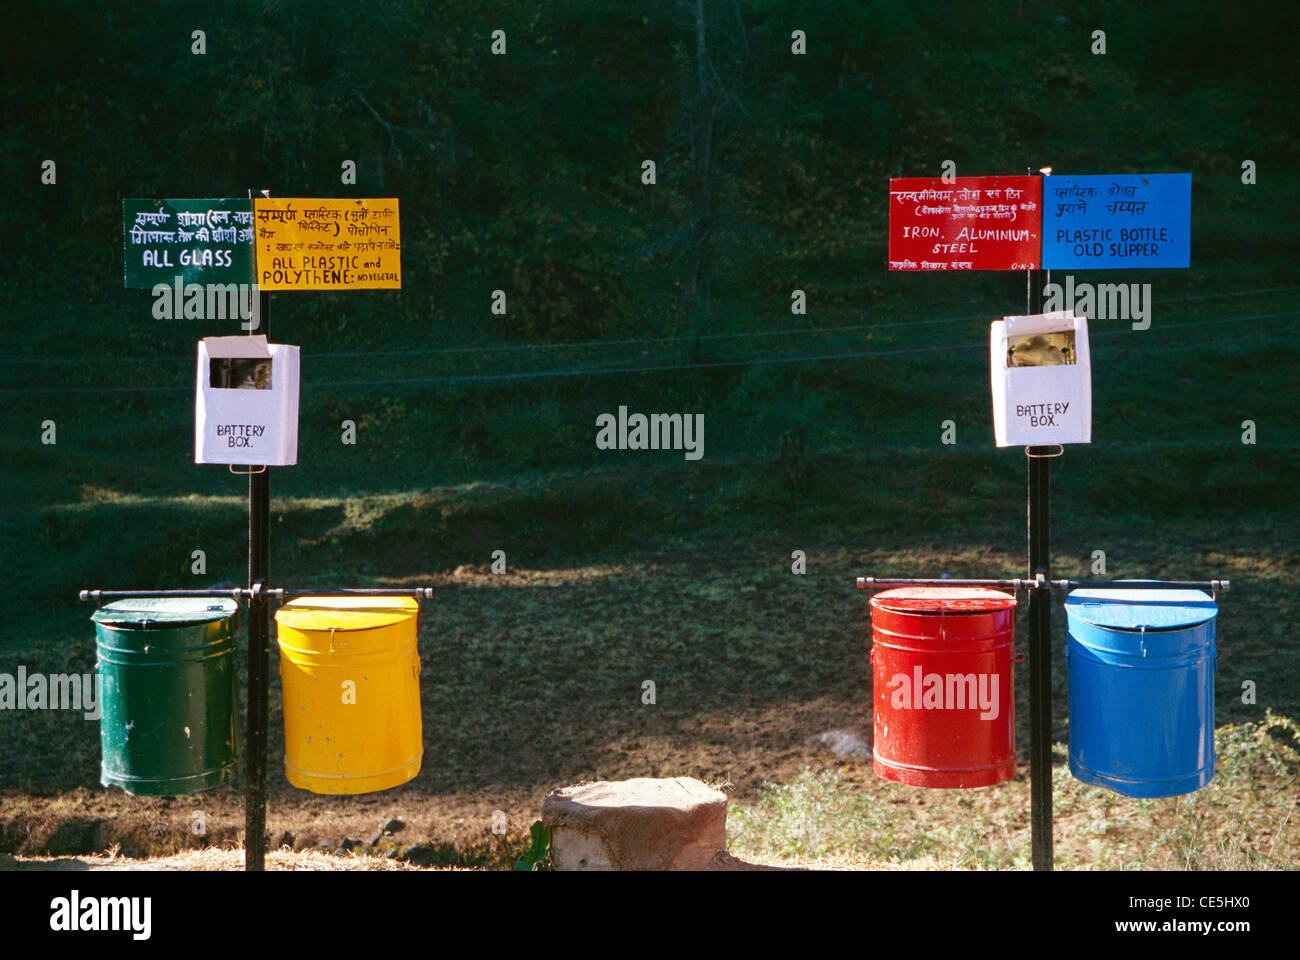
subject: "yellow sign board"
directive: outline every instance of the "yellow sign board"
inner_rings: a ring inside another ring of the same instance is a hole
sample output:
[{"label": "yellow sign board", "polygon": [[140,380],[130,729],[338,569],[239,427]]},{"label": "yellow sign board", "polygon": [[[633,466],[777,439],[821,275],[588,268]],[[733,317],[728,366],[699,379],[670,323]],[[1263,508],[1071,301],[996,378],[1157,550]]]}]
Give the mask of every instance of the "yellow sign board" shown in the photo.
[{"label": "yellow sign board", "polygon": [[257,283],[261,291],[372,289],[401,289],[401,274],[398,199],[374,199],[254,198],[254,216]]}]

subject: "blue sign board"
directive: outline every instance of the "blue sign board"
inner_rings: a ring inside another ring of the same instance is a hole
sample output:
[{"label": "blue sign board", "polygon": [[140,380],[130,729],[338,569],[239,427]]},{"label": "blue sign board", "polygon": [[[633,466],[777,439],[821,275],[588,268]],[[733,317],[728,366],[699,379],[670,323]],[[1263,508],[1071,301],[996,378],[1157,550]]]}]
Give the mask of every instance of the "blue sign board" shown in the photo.
[{"label": "blue sign board", "polygon": [[1043,180],[1042,267],[1046,269],[1187,268],[1190,262],[1190,237],[1191,174],[1048,176]]}]

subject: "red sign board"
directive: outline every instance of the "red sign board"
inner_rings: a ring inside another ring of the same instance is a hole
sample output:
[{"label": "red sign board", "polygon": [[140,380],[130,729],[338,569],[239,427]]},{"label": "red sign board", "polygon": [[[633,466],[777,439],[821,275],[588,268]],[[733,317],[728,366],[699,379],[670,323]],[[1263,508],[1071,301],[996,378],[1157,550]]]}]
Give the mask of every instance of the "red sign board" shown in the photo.
[{"label": "red sign board", "polygon": [[1040,263],[1042,176],[1002,176],[998,177],[961,177],[945,183],[941,178],[899,178],[889,180],[889,270],[1016,270],[1037,269]]}]

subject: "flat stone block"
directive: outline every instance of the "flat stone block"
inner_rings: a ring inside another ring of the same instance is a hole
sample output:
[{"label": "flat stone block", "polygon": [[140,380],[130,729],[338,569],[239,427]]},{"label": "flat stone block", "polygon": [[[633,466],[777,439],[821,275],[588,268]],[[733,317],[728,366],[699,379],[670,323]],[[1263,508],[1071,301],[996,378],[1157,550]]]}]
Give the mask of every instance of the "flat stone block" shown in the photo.
[{"label": "flat stone block", "polygon": [[543,805],[542,821],[551,830],[551,860],[557,870],[701,870],[707,868],[725,849],[726,795],[692,778],[653,779],[637,778],[618,782],[605,781],[562,788],[549,795]]}]

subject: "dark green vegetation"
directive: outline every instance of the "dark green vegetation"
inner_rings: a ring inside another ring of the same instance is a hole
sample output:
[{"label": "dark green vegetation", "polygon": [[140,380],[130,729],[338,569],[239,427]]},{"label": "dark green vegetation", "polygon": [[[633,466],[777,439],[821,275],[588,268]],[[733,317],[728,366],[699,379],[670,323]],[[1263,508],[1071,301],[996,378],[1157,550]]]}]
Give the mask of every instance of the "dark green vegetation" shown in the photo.
[{"label": "dark green vegetation", "polygon": [[[519,798],[511,824],[530,823],[547,788],[584,776],[696,773],[751,789],[823,759],[800,738],[866,716],[863,599],[851,591],[853,574],[1021,573],[1024,457],[993,449],[986,350],[988,320],[1024,309],[1024,278],[1009,274],[927,277],[885,271],[886,178],[936,173],[947,159],[965,176],[1050,164],[1060,173],[1191,171],[1194,184],[1191,270],[1078,274],[1076,280],[1153,284],[1152,329],[1106,319],[1093,322],[1094,442],[1054,462],[1055,548],[1062,573],[1085,576],[1092,550],[1105,549],[1114,576],[1228,576],[1219,689],[1222,717],[1237,724],[1300,715],[1296,601],[1300,278],[1294,5],[981,3],[952,10],[910,3],[707,2],[706,42],[717,76],[699,89],[693,9],[609,2],[377,3],[88,4],[11,2],[1,162],[10,190],[0,211],[4,331],[0,564],[10,588],[0,632],[0,671],[89,669],[93,637],[77,588],[180,586],[243,578],[246,485],[222,468],[192,464],[192,354],[197,336],[238,332],[235,324],[152,320],[149,292],[121,289],[122,196],[229,196],[267,185],[276,196],[397,196],[402,201],[403,291],[273,296],[272,338],[304,347],[300,466],[273,472],[272,573],[287,586],[442,580],[446,607],[425,618],[426,703],[426,769],[411,789],[493,809],[489,787]],[[0,788],[48,796],[98,783],[94,725],[68,717],[0,715]],[[594,418],[617,409],[705,414],[705,457],[597,451]],[[444,575],[506,550],[514,590]],[[635,698],[645,676],[665,677],[651,733]],[[787,571],[792,549],[808,550],[810,594]],[[645,566],[630,586],[598,586],[611,572]],[[1258,706],[1238,703],[1241,679],[1260,681]],[[807,31],[808,56],[790,55],[790,30]],[[57,160],[58,185],[38,184],[43,159]],[[720,599],[758,585],[762,606]],[[490,56],[490,32],[507,31],[508,55]],[[790,315],[791,290],[808,292],[808,315]],[[208,576],[189,574],[193,549],[207,551]],[[339,184],[342,160],[358,162],[357,186]],[[338,443],[343,419],[357,422],[357,446]],[[640,183],[642,160],[658,162],[658,185]],[[489,313],[493,289],[508,294],[507,316]],[[192,56],[190,33],[205,28],[208,54]],[[1240,183],[1243,159],[1257,162],[1259,184]],[[1096,28],[1107,30],[1107,55],[1088,52]],[[40,444],[42,421],[57,422],[57,445]],[[947,419],[957,423],[957,446],[938,443]],[[1258,444],[1240,443],[1245,419],[1256,421]]]}]

